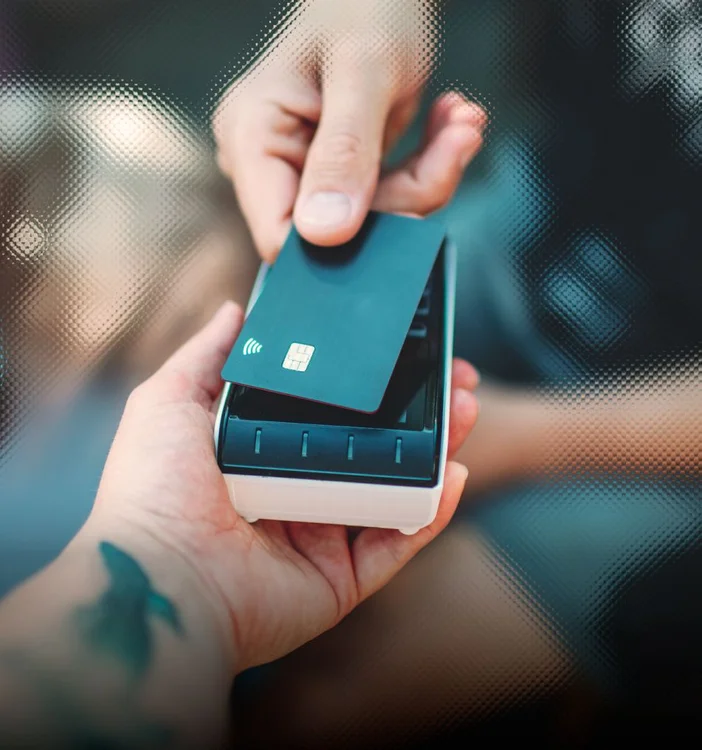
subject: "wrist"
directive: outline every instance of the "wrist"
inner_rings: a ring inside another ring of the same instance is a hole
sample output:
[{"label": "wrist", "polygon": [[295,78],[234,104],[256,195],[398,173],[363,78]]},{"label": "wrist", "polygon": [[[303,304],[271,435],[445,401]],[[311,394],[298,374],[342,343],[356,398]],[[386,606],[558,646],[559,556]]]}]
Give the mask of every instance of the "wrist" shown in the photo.
[{"label": "wrist", "polygon": [[120,549],[135,560],[149,580],[151,587],[172,602],[179,612],[185,630],[205,642],[207,655],[222,668],[225,679],[230,680],[236,671],[237,651],[229,609],[220,594],[194,562],[166,532],[109,511],[93,511],[88,521],[61,555],[88,554],[97,555],[101,545],[106,542]]},{"label": "wrist", "polygon": [[221,747],[228,717],[228,698],[234,673],[232,639],[223,635],[221,614],[194,570],[167,544],[136,524],[103,512],[95,513],[57,559],[3,601],[0,653],[0,667],[10,676],[14,700],[22,716],[36,715],[49,736],[40,745],[72,746],[81,740],[129,747],[168,737],[185,747]]}]

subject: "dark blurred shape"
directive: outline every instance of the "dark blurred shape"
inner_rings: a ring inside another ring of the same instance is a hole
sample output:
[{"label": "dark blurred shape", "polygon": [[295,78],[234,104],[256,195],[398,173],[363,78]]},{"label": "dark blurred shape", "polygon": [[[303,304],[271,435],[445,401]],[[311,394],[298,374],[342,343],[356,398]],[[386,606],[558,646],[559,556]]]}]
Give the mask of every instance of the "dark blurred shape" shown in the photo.
[{"label": "dark blurred shape", "polygon": [[609,645],[617,655],[624,694],[631,704],[636,705],[646,714],[699,720],[702,691],[702,606],[702,546],[699,542],[664,561],[656,562],[619,587],[608,616]]}]

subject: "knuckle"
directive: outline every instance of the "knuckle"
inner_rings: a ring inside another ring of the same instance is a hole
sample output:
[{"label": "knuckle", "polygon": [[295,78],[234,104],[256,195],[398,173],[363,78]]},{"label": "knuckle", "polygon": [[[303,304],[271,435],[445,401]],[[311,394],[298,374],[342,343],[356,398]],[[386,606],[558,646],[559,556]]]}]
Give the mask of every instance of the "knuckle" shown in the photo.
[{"label": "knuckle", "polygon": [[344,177],[349,174],[354,174],[365,169],[373,160],[373,154],[368,144],[364,142],[362,138],[350,130],[341,129],[322,137],[313,147],[310,160],[311,174],[317,181],[332,180]]},{"label": "knuckle", "polygon": [[326,163],[347,165],[354,162],[363,155],[364,147],[361,138],[357,135],[349,131],[340,130],[321,139],[319,145],[316,155],[320,163],[325,164]]}]

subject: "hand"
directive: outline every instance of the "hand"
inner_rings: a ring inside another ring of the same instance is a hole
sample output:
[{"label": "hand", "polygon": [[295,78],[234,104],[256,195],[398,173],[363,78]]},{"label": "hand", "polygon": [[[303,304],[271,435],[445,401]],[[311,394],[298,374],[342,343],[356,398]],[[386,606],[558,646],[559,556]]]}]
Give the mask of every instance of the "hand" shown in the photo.
[{"label": "hand", "polygon": [[[219,373],[241,327],[242,310],[230,303],[199,333],[130,396],[109,455],[90,524],[104,528],[119,526],[133,529],[136,536],[153,538],[175,566],[185,566],[184,577],[196,577],[212,606],[213,614],[233,644],[237,670],[278,658],[336,624],[358,604],[379,589],[445,527],[452,516],[464,486],[465,468],[449,462],[437,519],[412,538],[393,530],[365,529],[350,543],[347,529],[339,526],[261,521],[251,526],[236,514],[213,451],[214,402],[222,386]],[[454,364],[448,451],[454,453],[474,424],[478,405],[471,392],[478,382],[473,367],[457,360]]]},{"label": "hand", "polygon": [[481,147],[486,118],[484,111],[455,92],[441,96],[433,103],[420,149],[397,168],[382,172],[381,163],[417,114],[424,83],[431,72],[434,58],[436,5],[432,0],[403,0],[391,4],[384,0],[318,0],[305,4],[271,52],[225,94],[213,122],[221,170],[233,180],[238,199],[262,258],[272,263],[287,236],[293,217],[298,231],[311,243],[326,246],[348,242],[359,230],[369,209],[423,216],[442,207],[451,199],[466,167]]}]

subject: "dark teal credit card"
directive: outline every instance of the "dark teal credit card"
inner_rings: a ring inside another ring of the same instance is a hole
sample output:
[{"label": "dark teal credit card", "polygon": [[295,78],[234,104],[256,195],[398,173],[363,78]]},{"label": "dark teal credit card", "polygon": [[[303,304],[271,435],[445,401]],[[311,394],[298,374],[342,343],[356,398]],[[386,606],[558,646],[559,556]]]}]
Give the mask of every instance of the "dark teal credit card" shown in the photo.
[{"label": "dark teal credit card", "polygon": [[317,247],[302,239],[295,229],[291,231],[278,258],[268,274],[261,293],[250,312],[221,374],[225,381],[367,413],[378,411],[445,235],[444,227],[436,221],[371,212],[358,235],[350,243],[335,247]]}]

